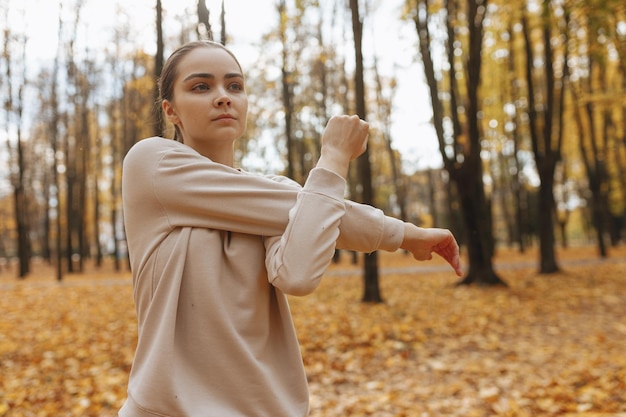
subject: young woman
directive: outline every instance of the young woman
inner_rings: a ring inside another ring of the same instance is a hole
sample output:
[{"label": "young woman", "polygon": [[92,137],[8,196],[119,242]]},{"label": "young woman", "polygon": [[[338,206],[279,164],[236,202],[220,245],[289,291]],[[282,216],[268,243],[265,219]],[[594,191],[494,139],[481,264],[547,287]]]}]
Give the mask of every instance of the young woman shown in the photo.
[{"label": "young woman", "polygon": [[159,83],[163,112],[175,128],[175,140],[155,137],[139,141],[127,154],[123,168],[123,205],[138,321],[138,344],[129,380],[128,397],[119,413],[121,417],[171,416],[232,417],[292,417],[308,415],[308,393],[306,377],[286,295],[305,295],[316,289],[337,248],[365,251],[408,249],[417,260],[431,259],[433,252],[443,256],[460,275],[458,245],[449,231],[441,229],[424,229],[384,215],[379,209],[343,200],[348,164],[365,150],[369,125],[355,116],[332,117],[323,133],[320,159],[302,188],[286,178],[253,175],[233,167],[233,144],[245,131],[248,104],[242,69],[234,55],[218,43],[194,41],[176,50],[166,62]]}]

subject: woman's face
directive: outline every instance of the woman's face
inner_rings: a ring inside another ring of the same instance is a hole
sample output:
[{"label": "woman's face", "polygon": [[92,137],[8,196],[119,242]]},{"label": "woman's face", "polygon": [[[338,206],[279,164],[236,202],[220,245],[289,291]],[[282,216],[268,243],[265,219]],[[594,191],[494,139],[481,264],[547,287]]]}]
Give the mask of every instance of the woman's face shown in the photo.
[{"label": "woman's face", "polygon": [[232,147],[233,141],[239,138],[245,132],[248,101],[244,86],[244,79],[238,64],[228,52],[218,48],[200,47],[191,51],[181,59],[178,65],[172,101],[163,100],[163,108],[169,120],[179,127],[183,142],[202,153],[224,146]]}]

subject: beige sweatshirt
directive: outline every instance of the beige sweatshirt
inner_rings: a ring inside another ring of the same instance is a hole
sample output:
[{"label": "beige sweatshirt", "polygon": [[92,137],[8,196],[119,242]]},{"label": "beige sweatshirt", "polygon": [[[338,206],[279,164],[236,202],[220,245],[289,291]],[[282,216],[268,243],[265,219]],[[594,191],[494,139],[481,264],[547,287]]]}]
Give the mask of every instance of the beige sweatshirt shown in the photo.
[{"label": "beige sweatshirt", "polygon": [[403,238],[403,222],[384,216],[379,209],[343,200],[345,180],[333,172],[319,168],[312,170],[303,188],[285,178],[254,175],[213,162],[185,145],[172,140],[154,137],[140,141],[128,152],[123,165],[123,206],[138,322],[138,343],[128,385],[128,398],[119,413],[121,417],[168,416],[229,417],[300,417],[308,414],[308,388],[299,347],[286,296],[308,294],[315,289],[331,260],[335,247],[370,252],[379,249],[392,251],[398,248]]}]

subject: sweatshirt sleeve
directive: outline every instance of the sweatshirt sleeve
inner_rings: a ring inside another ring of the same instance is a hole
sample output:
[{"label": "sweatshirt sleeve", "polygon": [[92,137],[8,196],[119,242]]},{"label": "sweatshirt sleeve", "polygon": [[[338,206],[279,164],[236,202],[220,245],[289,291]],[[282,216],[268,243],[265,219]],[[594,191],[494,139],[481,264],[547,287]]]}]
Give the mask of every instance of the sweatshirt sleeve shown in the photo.
[{"label": "sweatshirt sleeve", "polygon": [[341,176],[321,168],[312,169],[302,190],[298,193],[295,204],[289,212],[289,219],[283,235],[265,238],[266,256],[266,264],[269,282],[285,293],[292,295],[305,295],[313,292],[318,285],[333,256],[337,239],[339,235],[339,225],[345,212],[343,193],[345,186],[345,181]]},{"label": "sweatshirt sleeve", "polygon": [[[277,181],[261,176],[249,174],[221,164],[215,163],[186,146],[172,140],[159,138],[150,138],[139,142],[129,151],[124,162],[124,178],[123,190],[129,207],[142,207],[152,201],[171,228],[186,226],[208,228],[270,237],[283,235],[288,223],[290,210],[294,207],[302,188],[295,184]],[[345,213],[340,221],[337,248],[366,252],[380,249],[390,251],[398,250],[403,238],[403,224],[400,220],[385,216],[382,211],[371,206],[345,201]],[[143,221],[140,212],[136,214],[137,221]]]}]

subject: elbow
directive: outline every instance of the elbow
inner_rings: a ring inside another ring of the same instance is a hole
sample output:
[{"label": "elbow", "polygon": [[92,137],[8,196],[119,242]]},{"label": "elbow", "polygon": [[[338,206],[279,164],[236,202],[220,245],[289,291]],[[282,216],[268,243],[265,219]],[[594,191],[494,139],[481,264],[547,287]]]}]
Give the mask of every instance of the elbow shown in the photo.
[{"label": "elbow", "polygon": [[335,250],[334,240],[337,237],[338,231],[334,231],[333,239],[327,239],[327,244],[319,244],[315,242],[305,246],[301,245],[289,245],[280,253],[273,253],[266,265],[268,273],[268,279],[271,284],[286,294],[296,296],[304,296],[313,293],[318,287],[325,272],[332,260]]},{"label": "elbow", "polygon": [[286,294],[299,297],[308,295],[314,292],[320,284],[323,273],[313,274],[304,274],[294,271],[290,271],[286,268],[281,268],[278,272],[277,276],[271,281],[271,284]]},{"label": "elbow", "polygon": [[317,287],[317,285],[311,286],[313,285],[302,285],[300,286],[294,286],[290,288],[286,291],[280,290],[282,291],[286,294],[292,296],[301,297],[309,295],[313,293]]}]

